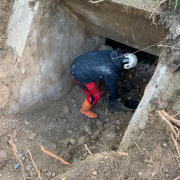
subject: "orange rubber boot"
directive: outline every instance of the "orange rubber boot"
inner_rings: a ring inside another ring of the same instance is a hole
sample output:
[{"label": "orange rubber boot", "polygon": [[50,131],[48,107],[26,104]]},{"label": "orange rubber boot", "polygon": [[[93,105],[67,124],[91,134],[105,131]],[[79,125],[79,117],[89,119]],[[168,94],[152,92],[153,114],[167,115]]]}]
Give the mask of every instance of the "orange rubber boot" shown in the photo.
[{"label": "orange rubber boot", "polygon": [[80,113],[85,116],[91,119],[96,119],[98,115],[95,113],[91,111],[91,110],[93,106],[94,105],[89,104],[87,100],[88,99],[85,99],[82,105],[82,108],[80,109]]}]

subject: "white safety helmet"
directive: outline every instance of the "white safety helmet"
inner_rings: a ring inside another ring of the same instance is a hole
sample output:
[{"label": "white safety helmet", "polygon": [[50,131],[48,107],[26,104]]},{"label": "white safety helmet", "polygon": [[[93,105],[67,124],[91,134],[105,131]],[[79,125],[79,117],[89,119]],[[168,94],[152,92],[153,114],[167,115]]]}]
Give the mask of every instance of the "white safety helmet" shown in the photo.
[{"label": "white safety helmet", "polygon": [[128,69],[132,68],[136,66],[138,62],[138,59],[136,55],[132,53],[128,53],[130,54],[125,54],[125,59],[123,60],[124,68],[124,69]]}]

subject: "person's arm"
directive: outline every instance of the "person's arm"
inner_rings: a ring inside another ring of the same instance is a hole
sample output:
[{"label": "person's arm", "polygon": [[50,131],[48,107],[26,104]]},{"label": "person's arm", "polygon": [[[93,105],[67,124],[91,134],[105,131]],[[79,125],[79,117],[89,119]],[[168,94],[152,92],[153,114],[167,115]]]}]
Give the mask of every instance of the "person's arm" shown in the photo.
[{"label": "person's arm", "polygon": [[104,79],[106,86],[107,87],[110,94],[113,100],[114,99],[119,99],[120,98],[117,87],[118,76],[113,76],[109,77],[110,76],[104,78]]}]

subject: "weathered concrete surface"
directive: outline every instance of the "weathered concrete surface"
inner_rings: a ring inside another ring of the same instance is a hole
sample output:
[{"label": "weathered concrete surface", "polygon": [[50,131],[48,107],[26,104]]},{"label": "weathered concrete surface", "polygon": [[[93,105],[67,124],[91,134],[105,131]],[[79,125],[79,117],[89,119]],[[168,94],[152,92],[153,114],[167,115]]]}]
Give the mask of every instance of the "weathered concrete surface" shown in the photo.
[{"label": "weathered concrete surface", "polygon": [[43,107],[65,95],[71,88],[73,84],[73,81],[70,75],[69,69],[71,64],[75,57],[86,51],[95,50],[102,44],[104,44],[105,39],[89,32],[79,20],[64,7],[60,1],[51,1],[39,2],[24,0],[16,0],[14,6],[12,15],[9,21],[8,30],[8,35],[7,44],[11,47],[12,51],[9,51],[4,59],[0,63],[0,78],[1,82],[0,97],[0,107],[3,111],[7,109],[6,113],[16,113],[34,110],[38,108]]},{"label": "weathered concrete surface", "polygon": [[[74,13],[84,21],[89,29],[93,32],[100,35],[114,40],[119,42],[133,47],[139,49],[143,49],[147,47],[157,43],[163,40],[166,35],[167,31],[164,27],[152,25],[152,20],[148,19],[150,13],[145,10],[142,10],[131,7],[125,7],[126,1],[122,4],[118,4],[113,2],[107,1],[101,2],[97,4],[93,4],[86,0],[62,0],[63,3]],[[155,46],[144,50],[155,55],[160,55],[160,50]],[[147,3],[150,4],[150,0],[146,0],[141,4],[144,5]],[[136,4],[132,3],[130,4],[134,5]],[[117,2],[121,3],[122,1]]]},{"label": "weathered concrete surface", "polygon": [[170,114],[175,114],[179,113],[180,109],[179,103],[180,101],[180,69],[179,67],[180,63],[180,50],[179,52],[180,44],[180,30],[179,23],[180,25],[179,12],[179,7],[176,12],[171,16],[167,20],[167,12],[162,13],[162,21],[166,20],[166,24],[169,28],[169,34],[166,38],[166,42],[169,47],[164,48],[155,72],[147,87],[146,87],[144,95],[136,111],[133,116],[120,145],[119,150],[125,151],[131,146],[135,143],[140,136],[142,132],[147,130],[148,125],[152,124],[152,116],[155,121],[159,121],[157,111],[162,109],[167,111]]},{"label": "weathered concrete surface", "polygon": [[155,12],[158,12],[159,10],[159,8],[157,8],[155,7],[161,2],[158,0],[110,0],[113,2],[120,4],[122,4],[129,7],[129,8],[132,7],[139,9],[145,10],[146,11],[153,12],[155,8],[156,8],[156,10]]},{"label": "weathered concrete surface", "polygon": [[[168,111],[171,115],[172,113],[176,114],[179,112],[180,108],[179,104],[180,100],[180,85],[179,87],[180,81],[180,69],[178,68],[180,64],[180,53],[178,49],[173,49],[171,50],[167,48],[167,52],[163,51],[162,55],[160,57],[160,61],[153,76],[151,80],[147,86],[143,97],[137,109],[132,118],[123,138],[120,145],[119,150],[121,151],[125,151],[137,141],[138,137],[140,137],[142,132],[146,130],[148,124],[151,124],[152,118],[153,117],[159,122],[157,115],[157,110],[164,109]],[[174,22],[174,27],[172,28],[173,32],[172,34],[177,35],[177,30],[179,27]],[[180,47],[179,36],[176,36],[177,40],[173,42],[176,44],[172,46]],[[171,34],[170,37],[174,37]],[[179,30],[178,34],[180,34]]]}]

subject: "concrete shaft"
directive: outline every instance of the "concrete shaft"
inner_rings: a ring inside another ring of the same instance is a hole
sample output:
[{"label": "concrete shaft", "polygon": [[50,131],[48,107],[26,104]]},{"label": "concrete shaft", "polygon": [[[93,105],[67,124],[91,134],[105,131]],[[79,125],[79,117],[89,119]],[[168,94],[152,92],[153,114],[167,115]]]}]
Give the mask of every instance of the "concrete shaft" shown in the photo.
[{"label": "concrete shaft", "polygon": [[3,95],[0,97],[0,101],[5,102],[0,105],[1,110],[7,109],[7,113],[15,113],[35,110],[43,107],[47,105],[51,102],[60,98],[66,94],[72,88],[73,82],[69,70],[72,62],[76,57],[84,52],[98,49],[101,44],[104,44],[105,38],[99,36],[92,33],[79,21],[77,17],[72,14],[59,0],[51,1],[38,1],[33,3],[26,0],[15,0],[13,10],[8,24],[7,43],[11,48],[12,52],[8,51],[6,58],[0,62],[1,91]]},{"label": "concrete shaft", "polygon": [[[138,49],[148,48],[143,51],[156,55],[160,54],[161,50],[157,48],[156,44],[164,40],[165,36],[166,38],[167,30],[162,26],[152,25],[152,19],[148,19],[151,13],[147,10],[153,10],[157,1],[153,1],[153,3],[149,0],[144,1],[140,0],[136,4],[137,1],[116,1],[116,3],[111,3],[113,2],[107,1],[101,2],[97,4],[91,3],[87,0],[61,0],[65,5],[84,22],[91,32],[92,32],[119,42]],[[153,47],[146,48],[150,46]]]}]

